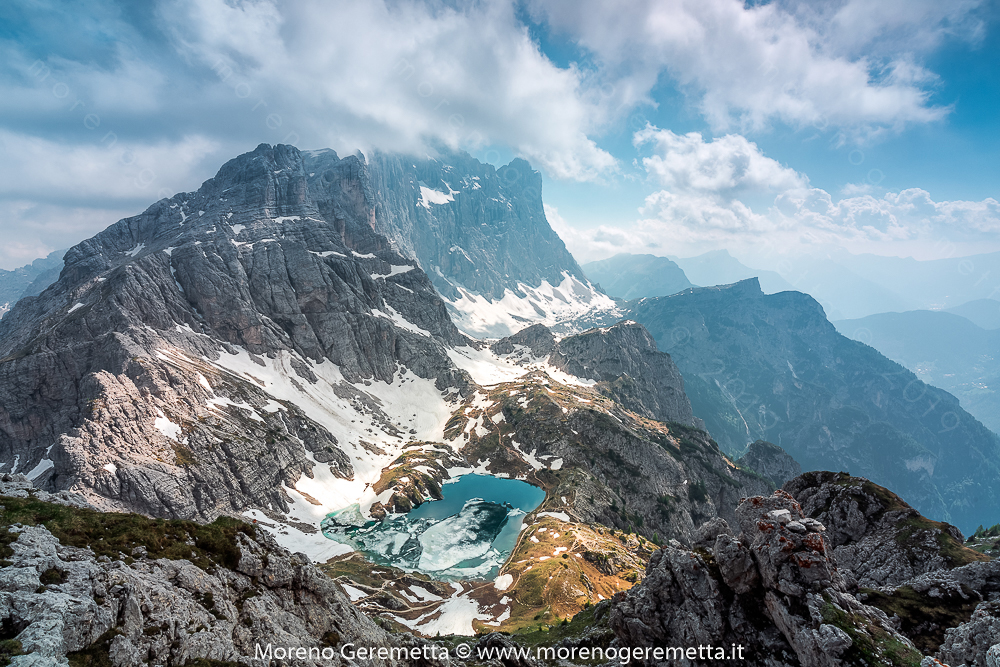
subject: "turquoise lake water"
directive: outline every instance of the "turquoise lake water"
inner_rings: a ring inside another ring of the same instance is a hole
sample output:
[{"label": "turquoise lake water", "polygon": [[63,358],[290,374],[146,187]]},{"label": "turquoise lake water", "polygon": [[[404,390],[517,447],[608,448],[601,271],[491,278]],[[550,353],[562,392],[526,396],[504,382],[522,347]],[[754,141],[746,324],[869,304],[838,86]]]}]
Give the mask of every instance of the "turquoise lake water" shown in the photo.
[{"label": "turquoise lake water", "polygon": [[391,516],[382,522],[365,522],[362,526],[357,505],[330,514],[322,525],[324,535],[363,553],[376,563],[429,574],[445,579],[489,578],[495,575],[514,547],[525,514],[537,508],[545,496],[544,491],[523,481],[470,474],[442,486],[443,500],[426,502],[405,515]]}]

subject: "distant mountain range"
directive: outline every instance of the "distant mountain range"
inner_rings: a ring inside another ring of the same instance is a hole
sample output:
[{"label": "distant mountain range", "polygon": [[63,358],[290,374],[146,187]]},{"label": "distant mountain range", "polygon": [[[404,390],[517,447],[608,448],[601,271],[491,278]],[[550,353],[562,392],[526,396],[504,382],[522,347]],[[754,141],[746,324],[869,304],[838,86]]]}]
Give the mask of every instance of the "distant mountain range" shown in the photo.
[{"label": "distant mountain range", "polygon": [[1000,330],[987,330],[953,312],[931,311],[909,311],[901,313],[884,313],[853,320],[835,321],[834,325],[844,335],[872,346],[886,356],[911,370],[923,381],[944,388],[958,397],[965,408],[996,433],[1000,433]]},{"label": "distant mountain range", "polygon": [[743,264],[725,250],[717,250],[690,258],[668,257],[622,253],[608,259],[586,263],[581,267],[589,279],[599,284],[606,293],[614,297],[628,299],[671,295],[690,287],[729,284],[750,278],[758,278],[763,291],[769,294],[796,289],[775,271],[753,269]]},{"label": "distant mountain range", "polygon": [[684,271],[671,259],[650,255],[618,254],[611,258],[585,264],[582,268],[588,278],[599,285],[609,295],[624,299],[631,299],[652,296],[668,296],[693,286]]},{"label": "distant mountain range", "polygon": [[[177,664],[246,662],[260,637],[289,646],[420,646],[408,634],[481,633],[476,646],[509,647],[544,623],[554,636],[589,647],[737,644],[770,665],[918,664],[921,652],[986,654],[1000,572],[988,556],[963,547],[959,529],[994,524],[1000,500],[1000,439],[943,392],[865,344],[838,334],[819,303],[768,272],[724,286],[692,287],[688,281],[758,274],[723,252],[686,260],[626,256],[588,267],[616,292],[638,298],[614,299],[591,283],[544,219],[539,177],[523,159],[497,169],[461,154],[419,159],[401,155],[348,155],[264,144],[229,161],[197,190],[165,198],[76,245],[33,278],[0,325],[0,530],[10,590],[0,656],[16,664]],[[472,497],[415,536],[397,516],[445,496],[445,482],[473,474],[533,489],[542,502],[518,509]],[[942,364],[973,364],[995,335],[954,314],[934,313],[943,324],[913,355],[939,354]],[[331,539],[331,527],[372,540],[370,549]],[[895,335],[931,325],[904,312]],[[502,556],[492,540],[508,529],[515,549]],[[57,281],[31,296],[46,270],[59,272]],[[388,563],[419,563],[419,575],[381,565]],[[959,337],[970,344],[942,357]],[[378,628],[358,608],[379,616]]]},{"label": "distant mountain range", "polygon": [[986,328],[994,328],[1000,317],[1000,280],[1000,253],[935,260],[919,261],[914,259],[841,252],[823,256],[787,256],[775,261],[775,268],[796,290],[808,293],[823,305],[831,320],[854,319],[884,312],[900,312],[912,310],[946,310],[962,308],[974,317],[985,317]]},{"label": "distant mountain range", "polygon": [[754,278],[733,285],[692,289],[670,296],[628,301],[627,314],[650,330],[660,349],[670,353],[681,372],[695,413],[725,450],[738,453],[750,442],[761,438],[779,445],[794,457],[804,470],[835,469],[862,475],[896,490],[925,512],[969,528],[992,519],[1000,502],[1000,438],[963,409],[953,395],[927,384],[905,368],[882,356],[873,348],[840,335],[814,299],[797,291],[765,295]]},{"label": "distant mountain range", "polygon": [[[287,360],[269,370],[299,393],[302,379],[312,377],[305,360],[329,360],[351,384],[371,377],[389,383],[401,367],[442,389],[460,392],[494,363],[465,350],[469,334],[489,338],[542,323],[568,334],[593,322],[631,318],[645,326],[678,365],[695,412],[724,450],[738,456],[753,440],[769,440],[784,448],[806,469],[844,469],[890,485],[929,515],[969,526],[992,520],[998,493],[997,438],[952,398],[866,346],[839,335],[815,300],[794,290],[778,273],[749,269],[723,250],[687,259],[624,255],[586,266],[611,295],[638,298],[616,302],[594,287],[544,219],[540,177],[521,159],[497,170],[460,153],[435,159],[376,154],[372,158],[263,146],[224,165],[198,192],[179,194],[69,250],[62,279],[39,297],[24,298],[0,326],[0,372],[6,379],[7,429],[0,427],[0,450],[11,470],[26,466],[56,486],[83,483],[153,514],[210,515],[221,503],[293,506],[288,497],[272,495],[278,479],[293,480],[309,458],[293,446],[268,463],[271,488],[237,488],[210,447],[195,480],[177,498],[151,493],[149,480],[175,476],[177,471],[136,468],[112,449],[79,454],[78,415],[112,396],[154,381],[123,360],[159,356],[165,348],[226,350],[214,369],[199,370],[211,388],[184,380],[185,391],[214,402],[217,383],[234,370],[239,351]],[[196,427],[199,410],[182,409],[170,399],[129,436],[106,432],[115,411],[89,424],[107,440],[147,437],[150,423],[172,443],[216,440]],[[367,463],[349,448],[298,435],[308,450],[346,475]],[[241,366],[240,381],[225,391],[235,404],[253,406],[265,400],[245,379],[259,376]],[[615,383],[614,400],[643,405],[650,386],[641,378]],[[80,392],[39,403],[44,393],[21,391],[25,381],[34,386],[80,386]],[[330,390],[362,405],[368,400],[329,376]],[[295,415],[295,434],[322,422],[315,413]],[[354,441],[354,430],[324,425],[335,442]],[[727,287],[691,288],[692,283],[748,277]],[[93,468],[93,458],[116,469],[114,483]],[[177,359],[169,363],[191,375],[198,363]],[[37,410],[47,414],[45,424],[23,429]],[[49,447],[57,433],[65,442],[57,451]]]},{"label": "distant mountain range", "polygon": [[980,327],[987,330],[1000,329],[1000,300],[992,299],[977,299],[952,308],[945,309],[946,311],[963,317]]},{"label": "distant mountain range", "polygon": [[0,318],[19,300],[25,296],[35,296],[55,281],[58,277],[63,264],[62,259],[65,250],[51,252],[47,257],[35,260],[30,264],[10,271],[0,270]]}]

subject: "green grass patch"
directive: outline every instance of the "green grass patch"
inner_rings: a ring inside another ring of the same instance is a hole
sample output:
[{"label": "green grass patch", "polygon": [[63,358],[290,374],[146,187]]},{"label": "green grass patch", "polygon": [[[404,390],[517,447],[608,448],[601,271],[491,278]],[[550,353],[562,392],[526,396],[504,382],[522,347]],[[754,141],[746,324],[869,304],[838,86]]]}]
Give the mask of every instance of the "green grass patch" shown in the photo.
[{"label": "green grass patch", "polygon": [[828,601],[822,608],[823,621],[841,629],[850,637],[853,643],[841,657],[843,664],[853,667],[868,667],[875,665],[886,667],[918,667],[923,657],[919,652],[909,647],[879,627],[867,624],[864,619],[848,613]]},{"label": "green grass patch", "polygon": [[0,640],[0,667],[5,667],[10,664],[11,658],[19,655],[23,655],[23,647],[19,641],[12,639]]},{"label": "green grass patch", "polygon": [[251,538],[256,538],[256,529],[250,524],[228,517],[221,517],[207,525],[181,520],[151,519],[137,514],[107,513],[43,502],[33,498],[17,498],[3,497],[0,502],[4,507],[0,514],[0,555],[8,557],[13,554],[9,544],[17,539],[18,534],[9,532],[5,529],[14,523],[45,526],[63,545],[78,547],[90,547],[97,556],[106,556],[115,559],[126,557],[137,547],[145,547],[150,558],[187,559],[204,570],[219,565],[232,569],[236,567],[240,556],[235,534],[242,533]]},{"label": "green grass patch", "polygon": [[890,616],[898,615],[901,621],[900,631],[910,639],[923,652],[929,654],[936,652],[943,642],[946,629],[955,627],[969,620],[979,601],[970,589],[964,591],[970,598],[964,599],[960,596],[941,598],[934,598],[917,592],[908,585],[896,589],[890,596],[873,589],[861,589],[867,595],[866,604],[877,607]]}]

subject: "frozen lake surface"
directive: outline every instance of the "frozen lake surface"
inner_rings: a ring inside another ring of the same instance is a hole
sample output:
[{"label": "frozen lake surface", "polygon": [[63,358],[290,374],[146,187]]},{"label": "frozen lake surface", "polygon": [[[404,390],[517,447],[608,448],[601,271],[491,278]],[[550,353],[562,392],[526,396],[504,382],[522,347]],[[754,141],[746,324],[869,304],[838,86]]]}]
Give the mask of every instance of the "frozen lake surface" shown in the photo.
[{"label": "frozen lake surface", "polygon": [[545,492],[523,481],[470,474],[442,486],[443,500],[426,502],[405,515],[391,516],[380,522],[368,521],[363,518],[356,504],[331,514],[321,523],[324,535],[363,553],[376,563],[429,574],[442,579],[488,578],[494,576],[513,548],[525,514],[535,509],[544,500]]}]

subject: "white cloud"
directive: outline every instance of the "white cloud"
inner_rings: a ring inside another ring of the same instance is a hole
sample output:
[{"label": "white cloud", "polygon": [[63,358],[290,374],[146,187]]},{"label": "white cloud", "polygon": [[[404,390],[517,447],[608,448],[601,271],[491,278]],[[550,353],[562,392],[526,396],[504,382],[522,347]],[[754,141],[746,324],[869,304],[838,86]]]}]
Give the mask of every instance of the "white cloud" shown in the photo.
[{"label": "white cloud", "polygon": [[839,0],[835,2],[811,3],[787,3],[786,8],[817,33],[823,41],[827,50],[853,57],[892,57],[901,53],[926,53],[936,48],[947,38],[954,37],[976,42],[984,36],[984,22],[975,11],[984,4],[981,0],[882,0],[875,2],[868,0]]},{"label": "white cloud", "polygon": [[[191,173],[204,165],[207,158],[228,159],[219,155],[220,145],[217,141],[201,136],[184,137],[176,141],[130,142],[99,132],[94,133],[92,142],[74,144],[0,130],[0,145],[4,159],[0,163],[0,199],[28,199],[46,202],[62,201],[89,202],[127,201],[149,204],[165,196],[171,196],[179,191],[197,189],[202,180],[190,181]],[[220,162],[203,178],[208,178],[220,166]]]},{"label": "white cloud", "polygon": [[109,137],[101,143],[102,133],[95,133],[92,142],[71,144],[0,130],[0,229],[5,243],[0,244],[0,268],[12,269],[57,249],[65,248],[100,231],[121,218],[139,213],[154,201],[181,191],[196,190],[229,156],[217,142],[200,136],[184,137],[176,141],[132,142]]},{"label": "white cloud", "polygon": [[616,160],[587,136],[601,124],[601,108],[590,100],[576,68],[560,69],[544,56],[515,16],[511,2],[479,3],[460,9],[405,0],[394,2],[321,2],[317,0],[280,4],[264,0],[234,4],[218,0],[168,2],[161,13],[179,49],[202,67],[217,71],[236,96],[245,97],[258,115],[298,142],[350,151],[376,146],[382,149],[425,152],[438,141],[452,148],[478,149],[487,145],[506,145],[558,178],[592,180],[615,168]]},{"label": "white cloud", "polygon": [[[825,13],[813,8],[817,3],[775,2],[746,6],[742,0],[648,0],[627,4],[585,0],[575,3],[533,0],[533,13],[592,52],[622,87],[622,102],[632,103],[646,99],[663,72],[668,74],[695,98],[700,109],[715,129],[760,129],[777,120],[794,126],[833,125],[848,128],[860,136],[913,123],[925,123],[942,118],[948,110],[931,104],[926,86],[935,76],[919,65],[917,48],[931,48],[979,4],[967,0],[944,10],[924,0],[911,12],[910,3],[893,0],[894,11],[871,9],[880,3],[855,1],[831,4]],[[881,57],[870,59],[861,47],[876,48]],[[974,29],[965,29],[962,35],[977,34]]]},{"label": "white cloud", "polygon": [[650,179],[666,188],[648,195],[639,211],[640,218],[630,226],[574,230],[554,209],[546,211],[572,252],[587,261],[622,252],[654,252],[658,254],[692,255],[722,247],[765,255],[775,252],[801,252],[835,245],[856,252],[913,256],[924,259],[1000,250],[1000,203],[991,198],[980,201],[934,201],[929,193],[917,188],[875,196],[850,187],[851,194],[836,201],[827,191],[809,186],[807,177],[765,156],[756,145],[734,134],[706,142],[698,134],[679,135],[652,127],[635,134],[638,146],[652,145],[657,153],[643,160]]},{"label": "white cloud", "polygon": [[705,142],[700,134],[694,132],[683,135],[649,126],[633,135],[636,146],[652,145],[657,153],[642,160],[648,173],[656,178],[662,186],[670,190],[712,193],[722,195],[736,195],[742,193],[780,192],[806,186],[807,179],[795,171],[762,154],[756,145],[740,135],[731,134]]}]

